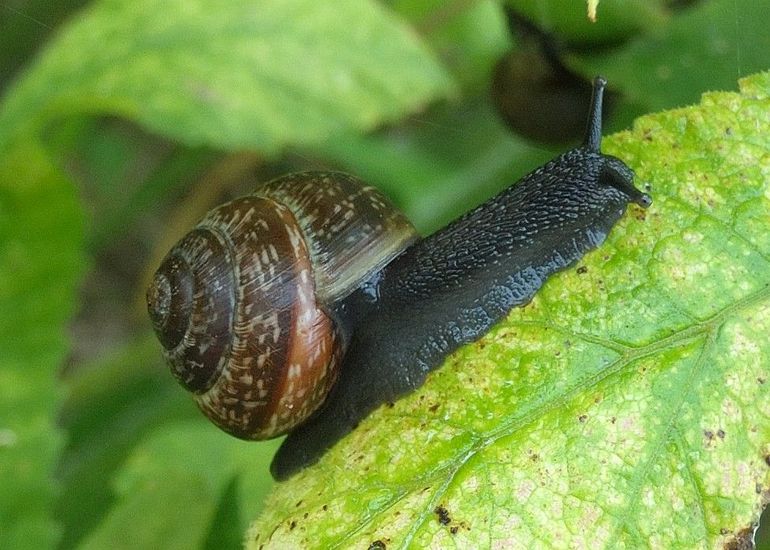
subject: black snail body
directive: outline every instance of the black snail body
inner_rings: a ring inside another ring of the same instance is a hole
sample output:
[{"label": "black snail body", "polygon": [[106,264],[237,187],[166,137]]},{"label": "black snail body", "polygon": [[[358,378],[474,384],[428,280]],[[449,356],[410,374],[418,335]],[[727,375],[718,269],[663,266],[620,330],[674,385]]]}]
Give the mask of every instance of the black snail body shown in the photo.
[{"label": "black snail body", "polygon": [[[430,237],[418,239],[407,221],[375,191],[342,174],[306,173],[275,180],[253,195],[217,208],[169,253],[148,293],[148,304],[155,327],[177,378],[196,395],[199,405],[221,428],[244,439],[261,439],[290,432],[272,463],[272,475],[281,480],[316,460],[374,409],[413,390],[458,347],[478,339],[515,307],[527,304],[550,274],[570,266],[603,241],[630,201],[646,207],[651,199],[633,186],[633,172],[619,159],[600,153],[603,79],[596,79],[585,144],[556,158]],[[269,286],[271,298],[237,305]],[[300,230],[276,230],[280,223],[293,221],[305,219]],[[289,234],[288,245],[271,244],[269,233]],[[280,263],[276,249],[287,249],[292,262]],[[201,235],[207,231],[216,236],[214,245],[203,244]],[[226,327],[235,326],[247,341],[235,340]],[[315,245],[307,232],[320,232],[324,246]],[[318,206],[327,198],[342,200],[341,206]],[[297,258],[313,255],[320,268],[303,259],[297,268]],[[291,203],[288,209],[274,203],[275,195]],[[291,283],[286,295],[275,293],[280,284]],[[190,283],[196,270],[205,274],[200,283]],[[247,245],[228,235],[245,232]],[[290,188],[299,191],[300,200],[289,198]],[[262,264],[255,269],[241,262],[254,260]],[[270,214],[255,214],[255,209],[268,207]],[[353,217],[364,212],[369,216],[357,223]],[[307,197],[308,184],[320,191]],[[301,344],[300,337],[309,337],[310,344]],[[300,234],[312,244],[299,243]]]}]

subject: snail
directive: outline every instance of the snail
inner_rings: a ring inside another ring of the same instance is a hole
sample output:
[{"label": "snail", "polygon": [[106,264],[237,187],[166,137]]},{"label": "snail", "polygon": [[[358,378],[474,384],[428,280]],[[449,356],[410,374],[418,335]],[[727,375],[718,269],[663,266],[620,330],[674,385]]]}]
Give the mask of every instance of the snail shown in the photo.
[{"label": "snail", "polygon": [[215,208],[167,254],[147,293],[149,315],[174,376],[192,393],[200,409],[222,429],[242,439],[263,439],[289,433],[270,466],[275,479],[284,479],[314,461],[374,409],[413,390],[459,346],[477,340],[515,307],[526,305],[549,276],[574,264],[588,251],[600,245],[631,201],[646,208],[652,199],[633,185],[634,173],[621,159],[600,153],[602,99],[606,80],[596,77],[584,143],[555,158],[436,233],[421,239],[407,219],[379,192],[351,176],[339,173],[309,172],[284,176],[257,189],[254,193]]}]

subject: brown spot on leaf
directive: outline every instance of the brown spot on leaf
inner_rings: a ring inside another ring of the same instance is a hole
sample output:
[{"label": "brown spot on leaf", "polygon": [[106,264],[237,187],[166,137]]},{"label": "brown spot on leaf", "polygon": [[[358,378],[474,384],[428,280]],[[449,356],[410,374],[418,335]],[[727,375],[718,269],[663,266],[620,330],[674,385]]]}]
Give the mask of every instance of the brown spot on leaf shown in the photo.
[{"label": "brown spot on leaf", "polygon": [[296,521],[292,520],[289,525],[289,529],[292,530],[294,530],[295,529],[297,524]]},{"label": "brown spot on leaf", "polygon": [[439,407],[439,403],[435,403],[428,408],[429,412],[434,413],[436,412]]},{"label": "brown spot on leaf", "polygon": [[584,274],[588,272],[588,270],[587,266],[581,266],[576,269],[577,274]]},{"label": "brown spot on leaf", "polygon": [[705,436],[707,440],[711,441],[714,437],[714,433],[712,431],[708,430],[704,430],[704,436]]},{"label": "brown spot on leaf", "polygon": [[768,466],[770,467],[770,455],[765,455],[764,458],[765,461]]},{"label": "brown spot on leaf", "polygon": [[587,419],[587,415],[585,414],[581,414],[578,418],[579,422],[584,424]]},{"label": "brown spot on leaf", "polygon": [[720,429],[717,431],[717,435],[720,439],[724,439],[726,434],[725,433],[722,429]]},{"label": "brown spot on leaf", "polygon": [[450,533],[455,536],[458,531],[459,527],[457,526],[452,526],[450,529]]},{"label": "brown spot on leaf", "polygon": [[438,517],[438,521],[443,525],[447,525],[451,522],[451,518],[447,509],[442,505],[440,505],[435,508],[434,513],[436,513]]},{"label": "brown spot on leaf", "polygon": [[384,542],[380,540],[376,540],[372,542],[368,548],[368,550],[385,550],[386,546]]},{"label": "brown spot on leaf", "polygon": [[[746,527],[737,532],[734,537],[726,542],[724,546],[725,550],[754,550],[755,547],[754,542],[754,527]],[[719,532],[726,531],[728,532],[723,534],[729,534],[728,530],[723,529]]]}]

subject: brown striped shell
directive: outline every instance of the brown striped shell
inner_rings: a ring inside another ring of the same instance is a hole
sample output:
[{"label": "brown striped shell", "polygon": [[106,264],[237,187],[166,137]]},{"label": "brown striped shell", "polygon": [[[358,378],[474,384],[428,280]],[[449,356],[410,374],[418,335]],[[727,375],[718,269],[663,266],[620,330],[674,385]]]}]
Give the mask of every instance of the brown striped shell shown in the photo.
[{"label": "brown striped shell", "polygon": [[192,393],[199,407],[220,428],[243,439],[264,439],[281,435],[302,422],[320,406],[335,381],[343,352],[343,336],[326,313],[418,238],[412,225],[382,194],[353,177],[337,173],[308,172],[282,177],[261,187],[255,193],[230,202],[213,210],[167,254],[147,292],[148,310],[173,375]]}]

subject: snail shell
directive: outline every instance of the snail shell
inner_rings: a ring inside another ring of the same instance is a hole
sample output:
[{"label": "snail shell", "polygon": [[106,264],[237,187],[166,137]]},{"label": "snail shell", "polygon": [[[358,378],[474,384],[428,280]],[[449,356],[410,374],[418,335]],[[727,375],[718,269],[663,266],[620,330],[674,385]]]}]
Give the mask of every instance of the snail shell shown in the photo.
[{"label": "snail shell", "polygon": [[381,193],[351,176],[338,173],[307,172],[282,177],[263,186],[254,193],[215,208],[169,252],[156,273],[146,296],[150,317],[174,377],[193,394],[200,409],[222,429],[242,439],[264,439],[281,435],[304,421],[320,406],[337,377],[341,358],[350,334],[332,316],[336,304],[363,284],[418,237],[412,225]]}]

